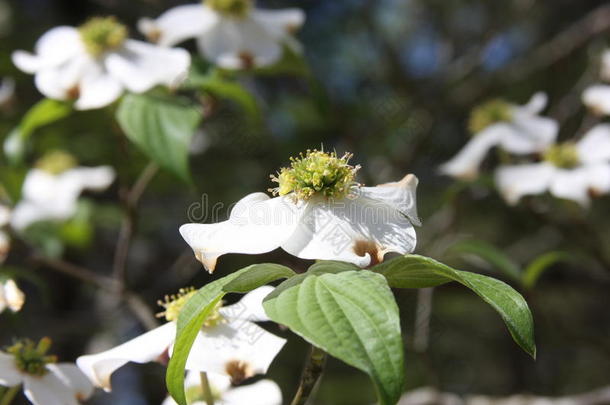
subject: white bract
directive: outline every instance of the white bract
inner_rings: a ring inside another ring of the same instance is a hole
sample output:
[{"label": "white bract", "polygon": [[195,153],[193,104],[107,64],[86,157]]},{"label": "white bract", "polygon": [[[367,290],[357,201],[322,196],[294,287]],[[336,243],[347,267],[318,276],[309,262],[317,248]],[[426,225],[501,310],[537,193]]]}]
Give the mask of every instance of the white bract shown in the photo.
[{"label": "white bract", "polygon": [[[272,361],[284,345],[286,341],[268,332],[253,322],[260,321],[269,321],[262,307],[262,299],[272,291],[273,287],[265,286],[252,291],[246,295],[236,304],[215,309],[213,314],[208,318],[197,336],[187,360],[186,370],[211,372],[228,376],[236,383],[260,373],[265,374]],[[161,360],[170,356],[176,335],[176,321],[181,308],[194,293],[182,291],[182,294],[166,299],[164,315],[169,322],[157,328],[105,352],[78,357],[77,364],[94,384],[108,391],[111,389],[110,379],[113,372],[129,362],[144,363]]]},{"label": "white bract", "polygon": [[[239,386],[232,386],[230,377],[213,373],[209,373],[208,378],[210,389],[215,405],[282,405],[282,397],[281,390],[275,382],[267,379],[251,384]],[[205,398],[201,382],[200,373],[190,371],[185,378],[185,390],[187,397],[187,403],[194,405],[206,405]],[[177,405],[177,403],[169,396],[163,401],[162,405]]]},{"label": "white bract", "polygon": [[142,19],[139,23],[140,30],[152,41],[164,46],[170,46],[195,37],[202,55],[222,68],[233,69],[241,69],[271,65],[281,58],[284,44],[296,51],[300,51],[300,44],[290,35],[302,25],[305,19],[304,13],[298,9],[268,10],[257,9],[251,0],[206,0],[198,4],[178,6],[169,10],[156,19]]},{"label": "white bract", "polygon": [[545,160],[539,163],[505,166],[501,166],[497,169],[495,178],[497,186],[504,197],[511,204],[516,204],[522,196],[540,194],[548,191],[556,197],[572,200],[586,207],[590,204],[590,195],[596,196],[610,192],[610,124],[600,124],[591,129],[581,140],[575,143],[560,144],[550,148],[544,155]]},{"label": "white bract", "polygon": [[125,90],[135,93],[145,92],[158,85],[176,87],[186,76],[190,63],[190,55],[183,49],[170,49],[128,38],[126,28],[111,17],[93,19],[79,27],[60,26],[52,29],[43,35],[35,45],[35,55],[24,51],[14,51],[12,58],[16,66],[26,73],[35,74],[35,83],[40,92],[49,98],[61,100],[75,100],[75,108],[80,110],[100,108],[108,105],[120,97]]},{"label": "white bract", "polygon": [[42,159],[39,167],[31,169],[27,174],[23,184],[21,199],[14,208],[11,219],[11,226],[18,231],[23,230],[33,223],[46,220],[65,220],[71,218],[76,212],[78,199],[83,190],[104,191],[114,180],[115,174],[113,169],[109,166],[91,167],[72,167],[71,157],[62,153],[55,152]]},{"label": "white bract", "polygon": [[387,252],[410,253],[415,249],[416,235],[413,225],[420,225],[417,215],[415,194],[418,181],[414,175],[407,175],[401,181],[373,187],[362,187],[353,180],[358,167],[348,165],[349,155],[339,158],[334,154],[308,150],[306,155],[292,161],[291,168],[284,168],[274,180],[280,185],[272,191],[280,196],[272,198],[263,193],[254,193],[246,196],[235,205],[227,221],[213,224],[188,224],[181,226],[180,233],[207,270],[213,272],[219,256],[228,253],[260,254],[280,247],[289,253],[302,259],[335,260],[348,262],[364,267],[380,262]]},{"label": "white bract", "polygon": [[8,348],[6,352],[0,352],[0,385],[11,387],[21,385],[27,398],[35,405],[78,405],[80,401],[89,398],[93,392],[93,386],[77,367],[71,363],[55,363],[55,358],[46,354],[51,342],[44,337],[37,345],[30,341],[19,342]]},{"label": "white bract", "polygon": [[490,149],[497,146],[509,153],[520,155],[542,152],[555,141],[558,131],[558,125],[556,121],[539,115],[546,106],[548,97],[543,93],[536,93],[527,104],[520,106],[497,100],[485,104],[474,111],[470,121],[470,128],[474,135],[458,154],[440,167],[441,173],[457,178],[472,179],[477,177],[480,164]]},{"label": "white bract", "polygon": [[[595,113],[599,115],[610,115],[610,85],[599,83],[589,87],[583,92],[582,97],[583,103]],[[603,54],[601,63],[600,76],[603,81],[610,82],[610,50],[606,50]]]},{"label": "white bract", "polygon": [[14,312],[20,311],[23,306],[25,302],[25,294],[21,291],[17,285],[14,280],[10,279],[0,283],[0,314],[7,308]]}]

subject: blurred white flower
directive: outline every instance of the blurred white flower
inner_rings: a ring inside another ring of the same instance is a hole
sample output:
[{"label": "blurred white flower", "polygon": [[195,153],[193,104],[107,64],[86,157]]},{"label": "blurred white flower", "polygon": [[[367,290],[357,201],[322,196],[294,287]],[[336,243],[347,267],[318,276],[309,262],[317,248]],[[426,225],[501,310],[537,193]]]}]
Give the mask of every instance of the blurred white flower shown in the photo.
[{"label": "blurred white flower", "polygon": [[214,270],[218,256],[228,253],[258,254],[268,252],[280,247],[289,253],[302,259],[338,260],[353,263],[361,267],[366,267],[383,260],[384,255],[389,252],[410,253],[415,249],[416,235],[413,225],[420,225],[417,215],[415,194],[418,182],[415,176],[407,175],[401,181],[373,187],[362,187],[353,181],[358,168],[348,165],[349,155],[339,158],[334,154],[315,151],[309,151],[297,159],[292,159],[292,167],[283,169],[278,176],[273,178],[280,186],[273,190],[280,197],[272,198],[263,193],[253,193],[241,199],[234,207],[227,221],[213,224],[187,224],[180,227],[180,233],[194,251],[197,258],[210,273]]},{"label": "blurred white flower", "polygon": [[[215,405],[282,405],[282,396],[281,391],[276,383],[268,379],[262,380],[252,384],[240,386],[232,386],[230,377],[213,373],[208,373],[208,379],[212,395]],[[200,372],[187,372],[185,380],[185,385],[187,396],[187,402],[192,405],[206,405],[204,393],[201,384]],[[162,403],[162,405],[178,405],[169,395]]]},{"label": "blurred white flower", "polygon": [[13,61],[18,68],[27,73],[35,74],[35,83],[40,92],[49,98],[61,100],[76,100],[74,107],[81,110],[99,108],[110,104],[122,95],[124,90],[136,93],[145,92],[157,85],[176,87],[186,76],[190,63],[190,55],[184,49],[169,49],[140,41],[132,40],[127,37],[127,29],[112,17],[94,18],[79,27],[60,26],[52,29],[43,35],[35,45],[35,55],[24,51],[15,51],[12,56]]},{"label": "blurred white flower", "polygon": [[501,166],[497,169],[495,177],[497,186],[508,203],[516,204],[522,196],[540,194],[548,191],[556,197],[572,200],[586,207],[590,204],[590,195],[596,196],[610,192],[610,124],[600,124],[591,129],[581,140],[575,143],[560,144],[548,149],[544,156],[545,160],[539,163],[505,166]]},{"label": "blurred white flower", "polygon": [[10,222],[11,215],[11,211],[9,207],[0,204],[0,265],[4,262],[9,253],[11,242],[9,234],[1,228],[6,227]]},{"label": "blurred white flower", "polygon": [[7,308],[14,312],[20,311],[23,306],[25,302],[25,294],[21,291],[17,285],[14,280],[10,279],[0,283],[0,314]]},{"label": "blurred white flower", "polygon": [[10,77],[7,77],[1,80],[0,87],[0,106],[5,104],[12,99],[15,91],[15,83],[14,79]]},{"label": "blurred white flower", "polygon": [[46,354],[50,344],[50,339],[44,338],[38,344],[28,341],[21,341],[8,348],[6,352],[0,352],[0,385],[11,387],[17,386],[22,384],[24,393],[31,403],[37,405],[77,405],[82,400],[89,398],[93,392],[93,386],[77,367],[71,363],[55,363],[55,357]]},{"label": "blurred white flower", "polygon": [[498,146],[507,152],[520,155],[542,152],[555,141],[558,131],[558,125],[556,121],[539,115],[546,106],[548,97],[543,93],[536,93],[527,104],[520,106],[497,100],[483,105],[474,111],[470,123],[471,130],[475,134],[457,155],[440,167],[441,173],[457,178],[470,179],[477,178],[479,166],[491,148]]},{"label": "blurred white flower", "polygon": [[221,67],[228,69],[241,69],[271,65],[280,59],[283,51],[282,46],[287,44],[295,51],[300,51],[300,44],[290,35],[302,25],[306,16],[300,9],[263,10],[256,8],[253,0],[205,0],[198,4],[178,6],[169,10],[156,19],[143,19],[139,21],[139,29],[152,41],[164,46],[174,45],[190,38],[196,38],[199,49],[202,55]]},{"label": "blurred white flower", "polygon": [[[187,370],[211,372],[228,376],[235,384],[258,373],[264,374],[273,360],[287,341],[268,332],[253,322],[269,320],[262,307],[262,299],[272,291],[274,287],[264,286],[246,294],[237,304],[216,308],[214,312],[207,320],[196,338],[188,358],[186,366]],[[111,389],[110,379],[113,372],[129,362],[144,363],[166,359],[171,353],[176,335],[176,321],[182,307],[194,292],[182,291],[180,295],[166,298],[164,315],[169,322],[114,348],[97,354],[81,356],[77,360],[78,365],[94,384],[108,391]]]},{"label": "blurred white flower", "polygon": [[[610,115],[610,85],[598,83],[586,88],[582,95],[582,102],[596,114],[601,115]],[[610,49],[605,51],[602,55],[601,61],[600,76],[603,81],[610,82]]]},{"label": "blurred white flower", "polygon": [[77,209],[77,202],[80,195],[84,190],[103,191],[114,181],[115,174],[113,169],[109,166],[91,167],[73,167],[74,162],[70,156],[61,152],[53,152],[44,157],[36,168],[31,169],[27,174],[22,187],[21,199],[14,208],[11,218],[11,226],[18,231],[23,230],[35,222],[47,220],[66,220],[73,216]]}]

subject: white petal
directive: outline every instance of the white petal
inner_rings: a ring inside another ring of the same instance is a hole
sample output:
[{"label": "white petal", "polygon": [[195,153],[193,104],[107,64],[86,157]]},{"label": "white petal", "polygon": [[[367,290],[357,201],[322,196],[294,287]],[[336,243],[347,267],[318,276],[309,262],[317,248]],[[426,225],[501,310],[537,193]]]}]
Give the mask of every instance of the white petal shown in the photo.
[{"label": "white petal", "polygon": [[0,85],[0,106],[6,103],[13,97],[15,90],[15,83],[14,79],[8,77],[3,79]]},{"label": "white petal", "polygon": [[582,95],[582,99],[583,103],[595,113],[599,115],[610,115],[610,85],[597,84],[589,87],[584,91]]},{"label": "white petal", "polygon": [[0,385],[11,387],[21,384],[23,380],[23,376],[20,372],[16,367],[15,361],[13,356],[2,352],[0,352]]},{"label": "white petal", "polygon": [[12,54],[13,62],[18,68],[27,73],[34,73],[42,69],[55,67],[62,64],[72,57],[85,52],[79,33],[74,27],[60,26],[52,29],[45,33],[37,42],[35,48],[35,55],[22,51],[17,51]]},{"label": "white petal", "polygon": [[289,240],[282,244],[282,248],[293,255],[304,259],[335,260],[349,262],[361,267],[366,267],[374,263],[382,261],[385,254],[391,252],[405,254],[413,251],[416,244],[416,235],[412,224],[403,214],[390,205],[358,195],[355,199],[346,198],[338,201],[329,201],[322,199],[312,199],[308,202],[306,211],[303,215],[296,230]]},{"label": "white petal", "polygon": [[180,227],[181,235],[194,251],[198,260],[202,262],[208,271],[213,271],[218,257],[227,253],[259,254],[271,251],[279,247],[293,232],[302,213],[302,205],[296,204],[287,198],[280,197],[271,199],[265,193],[254,193],[245,197],[238,202],[231,212],[229,220],[213,224],[187,224]]},{"label": "white petal", "polygon": [[139,30],[150,39],[162,46],[171,46],[192,38],[198,37],[204,34],[218,19],[217,14],[201,4],[183,5],[172,8],[162,14],[156,20],[146,19],[141,19],[138,23]]},{"label": "white petal", "polygon": [[600,75],[602,79],[606,81],[610,81],[610,50],[605,50],[602,54],[602,59]]},{"label": "white petal", "polygon": [[557,169],[550,185],[550,191],[554,196],[574,201],[580,204],[584,207],[588,207],[590,203],[589,191],[591,179],[589,177],[590,172],[583,166],[572,169]]},{"label": "white petal", "polygon": [[282,405],[282,394],[278,385],[274,382],[270,380],[262,380],[252,384],[237,387],[226,392],[223,396],[223,405],[241,405],[245,404],[252,405]]},{"label": "white petal", "polygon": [[177,48],[167,48],[135,40],[127,40],[121,50],[110,53],[106,56],[105,65],[111,75],[117,79],[129,90],[136,93],[141,93],[149,90],[156,85],[163,85],[171,87],[177,87],[187,77],[190,64],[190,55],[186,50]]},{"label": "white petal", "polygon": [[101,71],[97,72],[91,72],[83,77],[79,84],[79,95],[74,107],[78,110],[84,110],[102,108],[116,101],[123,94],[123,86],[119,81],[107,73]]},{"label": "white petal", "polygon": [[77,359],[77,365],[91,381],[95,385],[102,388],[107,391],[111,391],[111,386],[110,382],[112,373],[119,368],[129,362],[144,363],[154,361],[166,352],[174,340],[176,331],[176,326],[174,322],[169,322],[164,325],[150,331],[114,348],[107,351],[96,354],[82,356]]},{"label": "white petal", "polygon": [[595,196],[606,194],[610,192],[610,163],[605,162],[603,163],[591,164],[586,166],[588,173],[587,175],[589,179],[589,191]]},{"label": "white petal", "polygon": [[50,98],[62,100],[71,99],[78,96],[82,78],[86,75],[90,75],[94,72],[100,72],[101,68],[97,62],[93,60],[87,55],[72,58],[65,63],[56,67],[43,69],[38,72],[35,77],[35,83],[37,88],[41,93]]},{"label": "white petal", "polygon": [[501,166],[496,170],[495,177],[496,186],[509,204],[516,204],[524,195],[532,195],[544,193],[549,187],[553,176],[557,169],[552,165],[545,163],[528,164],[509,166]]},{"label": "white petal", "polygon": [[75,398],[80,401],[88,399],[94,393],[94,388],[91,382],[75,364],[69,363],[60,363],[56,364],[49,364],[46,368],[57,376],[65,385],[71,389]]},{"label": "white petal", "polygon": [[254,19],[248,18],[241,20],[235,20],[227,18],[221,18],[217,24],[205,35],[199,39],[198,43],[203,55],[225,69],[241,69],[255,67],[268,66],[278,61],[282,54],[282,48],[277,39]]},{"label": "white petal", "polygon": [[582,139],[576,145],[579,157],[582,162],[602,162],[610,159],[610,124],[598,124],[586,133]]},{"label": "white petal", "polygon": [[546,93],[542,92],[536,92],[530,99],[526,104],[518,107],[517,108],[521,110],[526,111],[531,115],[537,115],[541,113],[545,108],[548,102],[548,98]]},{"label": "white petal", "polygon": [[458,178],[471,179],[476,178],[481,163],[489,150],[500,142],[502,137],[506,132],[507,123],[500,123],[489,126],[479,133],[473,136],[471,140],[459,151],[457,155],[447,162],[440,166],[440,172],[447,175]]},{"label": "white petal", "polygon": [[0,315],[7,307],[7,305],[4,294],[4,288],[2,284],[0,282]]},{"label": "white petal", "polygon": [[220,313],[227,319],[232,320],[253,321],[270,321],[264,310],[262,303],[263,299],[275,289],[271,286],[262,286],[244,295],[242,299],[235,304],[220,308]]},{"label": "white petal", "polygon": [[8,207],[0,204],[0,227],[2,227],[6,225],[10,222],[11,213],[11,209]]},{"label": "white petal", "polygon": [[394,208],[408,217],[412,224],[420,226],[421,222],[418,216],[417,212],[416,191],[418,183],[418,178],[411,174],[407,174],[403,179],[398,182],[393,182],[379,185],[375,187],[362,187],[358,190],[362,196],[374,200],[386,203]]},{"label": "white petal", "polygon": [[25,302],[25,295],[18,287],[14,280],[10,279],[5,282],[3,287],[4,293],[4,299],[8,307],[14,312],[20,311],[23,306]]},{"label": "white petal", "polygon": [[77,188],[79,193],[85,189],[96,191],[103,191],[111,185],[115,178],[115,172],[113,168],[109,166],[100,166],[98,167],[78,167],[67,171],[59,175],[60,188],[64,189]]},{"label": "white petal", "polygon": [[[207,373],[209,384],[211,385],[212,389],[218,392],[222,395],[231,388],[231,378],[226,375],[215,373]],[[200,372],[188,372],[186,382],[185,382],[187,386],[194,386],[195,384],[200,385],[201,383]],[[191,379],[189,382],[189,378]]]},{"label": "white petal", "polygon": [[[214,327],[205,328],[198,334],[187,360],[186,370],[213,372],[234,377],[243,377],[247,378],[257,374],[265,374],[273,360],[287,341],[272,334],[252,322],[238,320],[228,323],[222,323]],[[235,366],[240,370],[242,375],[238,376],[233,373]]]},{"label": "white petal", "polygon": [[277,38],[282,38],[287,34],[289,34],[300,28],[305,23],[305,14],[301,9],[295,8],[287,8],[289,9],[273,10],[265,10],[257,9],[252,11],[252,17],[256,20],[263,26],[275,33]]},{"label": "white petal", "polygon": [[78,402],[71,387],[67,386],[61,379],[52,372],[50,372],[41,377],[28,375],[24,376],[24,392],[27,398],[35,405],[78,405]]},{"label": "white petal", "polygon": [[508,131],[501,139],[500,146],[507,151],[516,154],[527,154],[541,152],[545,150],[554,143],[558,133],[559,127],[557,121],[549,118],[516,113],[512,123],[506,127]]},{"label": "white petal", "polygon": [[[11,240],[9,235],[5,232],[2,230],[0,230],[0,265],[4,262],[9,253],[11,244]],[[1,302],[0,305],[0,311],[1,313],[4,308],[3,308]]]}]

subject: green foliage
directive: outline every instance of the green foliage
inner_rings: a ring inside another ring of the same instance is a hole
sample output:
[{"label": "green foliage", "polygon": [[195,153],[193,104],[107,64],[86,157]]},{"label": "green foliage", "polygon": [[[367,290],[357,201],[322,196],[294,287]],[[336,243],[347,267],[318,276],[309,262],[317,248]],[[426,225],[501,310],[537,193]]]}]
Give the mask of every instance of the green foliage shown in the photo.
[{"label": "green foliage", "polygon": [[542,254],[530,262],[523,272],[523,276],[522,280],[523,284],[526,288],[533,288],[542,274],[553,265],[561,261],[572,261],[573,259],[569,253],[560,251],[555,251]]},{"label": "green foliage", "polygon": [[296,273],[288,267],[271,263],[255,265],[252,269],[242,274],[234,280],[225,285],[223,289],[226,292],[232,292],[245,293],[267,284],[273,281],[284,278],[289,278],[296,275]]},{"label": "green foliage", "polygon": [[141,149],[147,156],[161,167],[171,172],[186,182],[190,182],[190,175],[188,165],[189,148],[191,139],[200,123],[202,118],[202,113],[200,108],[186,99],[148,93],[149,94],[128,94],[122,100],[118,109],[116,117],[121,127],[129,139]]},{"label": "green foliage", "polygon": [[[451,281],[456,281],[469,288],[497,311],[507,326],[514,340],[532,357],[536,357],[536,350],[534,338],[533,318],[525,299],[511,287],[501,281],[479,274],[456,270],[432,259],[417,255],[405,255],[376,266],[372,270],[384,275],[387,279],[390,286],[401,288],[411,288],[418,283],[425,283],[429,286],[441,284]],[[426,272],[431,273],[430,277],[421,282],[423,276]],[[415,274],[414,278],[408,277],[411,272]]]},{"label": "green foliage", "polygon": [[[369,374],[376,387],[380,403],[384,405],[395,404],[401,395],[405,378],[404,373],[404,357],[398,308],[391,292],[384,278],[372,272],[359,270],[334,273],[301,275],[299,283],[292,282],[298,277],[288,280],[278,287],[280,294],[270,294],[264,301],[264,308],[271,319],[286,326],[309,342],[347,363]],[[290,284],[288,288],[281,285]]]},{"label": "green foliage", "polygon": [[11,164],[16,165],[22,163],[25,153],[26,143],[30,136],[39,128],[59,120],[67,116],[73,111],[70,103],[49,99],[43,99],[37,103],[26,113],[18,126],[10,132],[4,142],[3,146],[5,155]]}]

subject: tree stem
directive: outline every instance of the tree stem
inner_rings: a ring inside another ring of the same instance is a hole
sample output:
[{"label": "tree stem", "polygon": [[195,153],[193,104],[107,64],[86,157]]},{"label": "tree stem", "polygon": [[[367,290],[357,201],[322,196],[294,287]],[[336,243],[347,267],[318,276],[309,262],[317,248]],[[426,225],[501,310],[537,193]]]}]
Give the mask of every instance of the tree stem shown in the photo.
[{"label": "tree stem", "polygon": [[206,372],[202,372],[200,373],[202,392],[203,390],[203,394],[206,404],[207,405],[214,405],[214,398],[213,393],[211,387],[209,383],[208,377]]},{"label": "tree stem", "polygon": [[4,394],[1,400],[0,401],[0,405],[10,405],[13,400],[18,392],[20,391],[21,387],[22,386],[18,385],[8,389]]},{"label": "tree stem", "polygon": [[293,400],[292,400],[291,405],[305,405],[310,397],[315,386],[321,376],[326,362],[327,354],[322,350],[312,345],[304,366],[298,389]]}]

